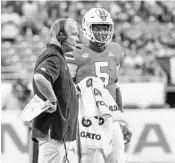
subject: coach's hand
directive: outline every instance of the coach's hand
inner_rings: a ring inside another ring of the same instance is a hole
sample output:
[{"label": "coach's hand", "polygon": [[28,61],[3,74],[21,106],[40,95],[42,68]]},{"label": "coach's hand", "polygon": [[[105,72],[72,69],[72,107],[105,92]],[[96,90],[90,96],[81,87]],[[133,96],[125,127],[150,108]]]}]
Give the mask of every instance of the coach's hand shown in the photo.
[{"label": "coach's hand", "polygon": [[125,144],[127,144],[131,141],[132,133],[128,127],[126,126],[121,126],[121,127],[123,134],[125,142]]},{"label": "coach's hand", "polygon": [[46,105],[49,106],[51,106],[45,111],[48,113],[54,113],[57,109],[57,101],[55,102],[46,101]]}]

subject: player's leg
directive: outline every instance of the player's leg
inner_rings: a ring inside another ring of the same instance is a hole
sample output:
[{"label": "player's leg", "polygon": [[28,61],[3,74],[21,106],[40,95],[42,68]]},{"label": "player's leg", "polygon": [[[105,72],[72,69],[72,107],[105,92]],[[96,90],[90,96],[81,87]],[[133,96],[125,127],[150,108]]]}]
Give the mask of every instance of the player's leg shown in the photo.
[{"label": "player's leg", "polygon": [[82,147],[81,150],[81,156],[80,163],[94,163],[95,149],[85,148],[87,147]]},{"label": "player's leg", "polygon": [[64,144],[52,139],[37,139],[39,143],[39,150],[38,159],[38,163],[56,163],[60,162],[61,163],[65,158],[65,151]]},{"label": "player's leg", "polygon": [[86,148],[82,148],[81,151],[81,156],[80,163],[105,163],[100,149],[94,149]]},{"label": "player's leg", "polygon": [[120,127],[119,123],[116,123],[115,125],[115,129],[112,139],[112,152],[108,157],[108,163],[125,163],[125,157],[124,148],[125,148],[124,144],[124,140],[121,128]]},{"label": "player's leg", "polygon": [[67,142],[66,143],[67,157],[70,163],[78,163],[78,159],[77,148],[76,140]]}]

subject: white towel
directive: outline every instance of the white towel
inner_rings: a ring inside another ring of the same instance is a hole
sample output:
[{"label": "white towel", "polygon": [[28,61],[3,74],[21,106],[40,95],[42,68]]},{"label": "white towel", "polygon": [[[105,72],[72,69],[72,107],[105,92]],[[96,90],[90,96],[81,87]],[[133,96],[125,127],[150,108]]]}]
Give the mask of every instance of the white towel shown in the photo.
[{"label": "white towel", "polygon": [[103,149],[106,156],[110,154],[112,151],[112,143],[113,127],[112,119],[111,117],[101,118],[100,120],[96,117],[97,118],[93,117],[89,118],[90,117],[83,117],[79,116],[79,123],[80,137],[81,145],[89,148],[96,149]]},{"label": "white towel", "polygon": [[96,77],[87,77],[77,84],[79,87],[81,91],[79,102],[80,104],[80,114],[88,117],[100,115],[99,116],[109,115],[112,116],[114,120],[123,119],[123,113],[120,111],[118,106],[113,98],[106,88],[104,88],[104,85],[101,79]]},{"label": "white towel", "polygon": [[[103,149],[105,154],[107,155],[111,153],[112,151],[112,136],[115,129],[115,124],[113,123],[118,123],[117,120],[119,119],[123,119],[123,114],[119,111],[118,106],[106,88],[105,89],[103,83],[100,78],[94,77],[87,77],[79,83],[77,84],[81,91],[79,101],[79,111],[80,137],[81,143],[82,145],[87,147],[96,149],[101,148]],[[101,117],[100,119],[98,118]]]}]

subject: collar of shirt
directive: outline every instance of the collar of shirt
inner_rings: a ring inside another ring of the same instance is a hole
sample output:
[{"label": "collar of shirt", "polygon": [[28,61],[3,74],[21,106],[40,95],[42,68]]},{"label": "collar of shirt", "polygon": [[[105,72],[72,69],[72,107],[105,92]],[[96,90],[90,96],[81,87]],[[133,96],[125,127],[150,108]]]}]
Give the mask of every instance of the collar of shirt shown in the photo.
[{"label": "collar of shirt", "polygon": [[52,47],[58,50],[58,52],[59,50],[62,55],[63,55],[63,51],[62,51],[61,47],[57,46],[59,45],[51,44],[46,45],[49,47]]}]

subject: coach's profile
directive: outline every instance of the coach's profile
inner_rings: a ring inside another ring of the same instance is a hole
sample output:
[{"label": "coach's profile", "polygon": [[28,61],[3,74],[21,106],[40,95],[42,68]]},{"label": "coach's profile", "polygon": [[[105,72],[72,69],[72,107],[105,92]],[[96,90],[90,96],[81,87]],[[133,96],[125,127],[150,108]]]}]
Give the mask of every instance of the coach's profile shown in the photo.
[{"label": "coach's profile", "polygon": [[71,77],[63,54],[67,51],[73,50],[74,46],[78,40],[78,31],[76,22],[72,19],[68,18],[69,19],[60,19],[54,22],[50,30],[50,38],[48,46],[45,48],[38,58],[34,69],[33,82],[33,86],[34,94],[36,94],[42,99],[50,103],[52,107],[45,112],[36,117],[33,122],[33,128],[32,139],[38,142],[39,146],[38,163],[50,163],[63,162],[65,154],[64,142],[73,141],[76,139],[76,130],[78,111],[78,103],[76,93],[73,82]]}]

